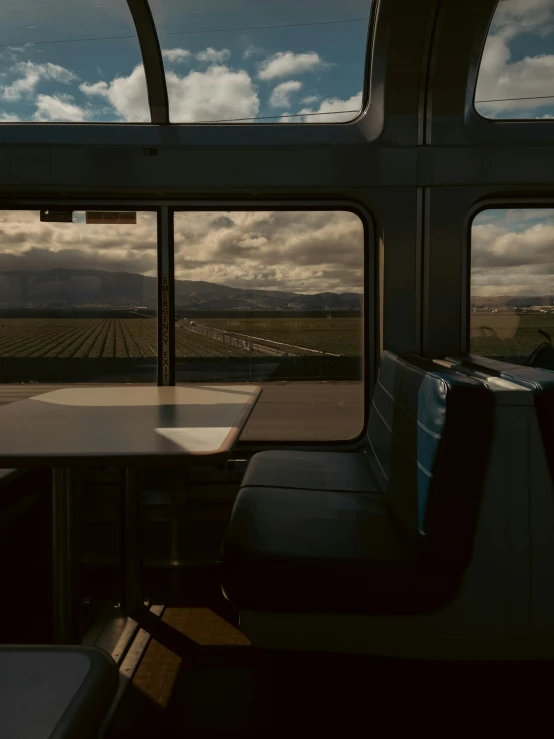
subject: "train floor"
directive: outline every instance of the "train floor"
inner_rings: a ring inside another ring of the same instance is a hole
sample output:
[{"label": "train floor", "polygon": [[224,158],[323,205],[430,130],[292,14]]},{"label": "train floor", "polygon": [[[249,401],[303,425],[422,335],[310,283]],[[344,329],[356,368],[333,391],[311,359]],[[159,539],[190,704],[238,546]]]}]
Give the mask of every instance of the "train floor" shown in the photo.
[{"label": "train floor", "polygon": [[[236,736],[325,737],[397,735],[401,732],[452,735],[462,730],[477,735],[524,730],[528,736],[536,734],[550,720],[552,663],[456,663],[299,653],[278,653],[254,649],[242,633],[206,608],[175,608],[167,609],[118,708],[105,735],[105,739],[155,737]],[[204,646],[191,658],[184,635]]]}]

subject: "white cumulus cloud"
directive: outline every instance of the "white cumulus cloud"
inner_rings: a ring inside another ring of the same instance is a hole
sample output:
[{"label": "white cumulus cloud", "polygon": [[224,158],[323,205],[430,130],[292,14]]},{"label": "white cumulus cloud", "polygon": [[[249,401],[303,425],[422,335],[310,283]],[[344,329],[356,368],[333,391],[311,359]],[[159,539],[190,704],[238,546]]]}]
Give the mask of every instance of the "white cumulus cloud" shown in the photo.
[{"label": "white cumulus cloud", "polygon": [[[323,100],[320,104],[317,110],[310,108],[303,108],[297,113],[308,116],[304,120],[308,122],[325,122],[330,123],[351,121],[361,109],[362,105],[362,92],[360,91],[348,99],[330,98]],[[298,122],[303,120],[300,118],[296,118]]]},{"label": "white cumulus cloud", "polygon": [[[333,292],[363,292],[364,230],[361,220],[353,213],[342,211],[210,211],[190,211],[175,214],[175,270],[178,279],[201,280],[244,288],[293,291],[302,293]],[[75,223],[41,223],[38,211],[0,210],[0,273],[9,270],[42,270],[55,268],[94,269],[131,272],[150,275],[156,275],[156,213],[138,212],[136,225],[121,224],[95,228],[85,224],[84,213],[75,213]],[[5,294],[7,278],[0,275],[0,294]]]},{"label": "white cumulus cloud", "polygon": [[49,95],[39,94],[35,101],[37,108],[33,118],[38,121],[82,122],[86,120],[86,115],[85,110],[73,102],[74,98],[70,95]]},{"label": "white cumulus cloud", "polygon": [[0,121],[9,122],[15,122],[20,120],[20,119],[17,115],[5,112],[6,111],[1,111],[0,114]]},{"label": "white cumulus cloud", "polygon": [[530,54],[516,61],[512,60],[511,42],[521,34],[536,34],[537,38],[546,36],[554,32],[554,2],[550,0],[508,0],[499,3],[489,35],[486,42],[481,64],[475,98],[477,110],[482,114],[492,118],[508,114],[513,118],[534,117],[529,111],[547,102],[543,100],[526,100],[520,98],[536,98],[553,94],[552,77],[554,73],[554,54]]},{"label": "white cumulus cloud", "polygon": [[277,85],[272,92],[269,102],[272,107],[280,107],[284,108],[290,105],[291,94],[298,91],[303,87],[302,82],[294,80],[290,80]]},{"label": "white cumulus cloud", "polygon": [[324,62],[317,52],[312,51],[303,53],[297,53],[290,51],[278,52],[264,61],[260,64],[258,76],[263,80],[269,80],[281,77],[297,75],[302,73],[319,71],[326,68],[331,65]]},{"label": "white cumulus cloud", "polygon": [[474,296],[492,297],[498,295],[554,295],[554,254],[552,247],[554,236],[554,209],[513,209],[506,211],[491,210],[482,212],[475,220],[471,234],[472,266],[472,292]]},{"label": "white cumulus cloud", "polygon": [[245,50],[243,54],[243,58],[246,59],[250,58],[250,57],[264,53],[264,49],[263,48],[254,46],[255,45],[249,45]]},{"label": "white cumulus cloud", "polygon": [[217,212],[178,213],[175,217],[175,268],[178,279],[204,280],[241,288],[287,290],[302,293],[314,293],[327,291],[346,292],[363,292],[363,224],[355,214],[341,211],[260,212],[229,211],[224,214]]},{"label": "white cumulus cloud", "polygon": [[118,113],[122,119],[133,122],[147,122],[151,120],[148,102],[146,83],[143,65],[138,65],[128,77],[117,77],[109,83],[102,81],[92,84],[84,83],[80,85],[81,92],[88,96],[99,96],[107,99]]},{"label": "white cumulus cloud", "polygon": [[552,13],[554,6],[553,0],[501,0],[496,9],[492,26],[493,33],[501,32],[505,36],[512,36],[522,32],[546,29],[552,20]]},{"label": "white cumulus cloud", "polygon": [[[234,71],[223,65],[214,65],[203,71],[193,70],[185,75],[180,75],[173,71],[168,71],[166,75],[169,99],[170,117],[173,122],[190,122],[237,118],[251,118],[257,115],[259,108],[259,101],[254,84],[248,73],[244,70]],[[143,65],[138,65],[128,77],[118,77],[110,82],[100,81],[93,84],[85,83],[80,85],[81,92],[90,97],[97,96],[108,100],[122,119],[135,122],[149,122],[150,116]]]},{"label": "white cumulus cloud", "polygon": [[196,54],[196,59],[201,62],[213,63],[220,64],[229,60],[231,55],[231,53],[229,49],[216,50],[211,47],[209,47],[204,50]]},{"label": "white cumulus cloud", "polygon": [[10,70],[11,73],[20,75],[12,84],[1,87],[1,94],[4,99],[11,102],[16,102],[24,95],[32,94],[41,80],[48,80],[68,84],[79,79],[74,73],[62,66],[50,63],[38,64],[29,61],[16,63]]},{"label": "white cumulus cloud", "polygon": [[172,49],[163,49],[162,54],[163,58],[173,63],[178,63],[186,60],[191,57],[191,52],[187,50],[180,48],[174,48]]},{"label": "white cumulus cloud", "polygon": [[167,81],[171,122],[191,122],[256,117],[259,109],[259,99],[249,74],[245,70],[233,71],[223,66],[213,66],[202,72],[194,70],[185,76],[180,76],[172,72],[167,73]]}]

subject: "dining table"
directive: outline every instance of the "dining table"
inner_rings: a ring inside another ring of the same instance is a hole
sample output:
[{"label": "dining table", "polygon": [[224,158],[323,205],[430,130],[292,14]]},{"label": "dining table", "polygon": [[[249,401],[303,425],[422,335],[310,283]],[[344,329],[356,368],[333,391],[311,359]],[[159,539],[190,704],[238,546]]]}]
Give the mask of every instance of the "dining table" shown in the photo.
[{"label": "dining table", "polygon": [[80,638],[78,621],[79,504],[82,473],[88,467],[118,468],[125,471],[122,518],[123,612],[131,617],[142,605],[140,526],[140,492],[137,477],[141,468],[164,468],[217,463],[228,459],[261,393],[260,386],[248,384],[196,384],[174,386],[81,386],[58,389],[0,407],[0,468],[47,468],[52,470],[52,575],[53,641],[59,644],[78,643]]}]

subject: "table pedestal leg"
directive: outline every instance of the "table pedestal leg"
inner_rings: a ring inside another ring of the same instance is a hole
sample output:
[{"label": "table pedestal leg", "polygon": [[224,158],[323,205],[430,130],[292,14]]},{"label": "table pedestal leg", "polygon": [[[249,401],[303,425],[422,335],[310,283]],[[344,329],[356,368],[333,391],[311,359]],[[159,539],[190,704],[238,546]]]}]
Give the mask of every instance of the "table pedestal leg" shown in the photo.
[{"label": "table pedestal leg", "polygon": [[138,614],[143,605],[141,581],[142,573],[141,520],[140,512],[141,506],[140,488],[136,469],[128,468],[125,471],[125,481],[124,498],[122,508],[122,527],[121,531],[122,549],[123,590],[122,609],[125,615],[133,617]]},{"label": "table pedestal leg", "polygon": [[78,592],[76,579],[78,563],[78,524],[79,488],[77,478],[78,472],[68,468],[55,468],[52,477],[52,588],[53,610],[53,641],[57,644],[68,644],[79,643]]}]

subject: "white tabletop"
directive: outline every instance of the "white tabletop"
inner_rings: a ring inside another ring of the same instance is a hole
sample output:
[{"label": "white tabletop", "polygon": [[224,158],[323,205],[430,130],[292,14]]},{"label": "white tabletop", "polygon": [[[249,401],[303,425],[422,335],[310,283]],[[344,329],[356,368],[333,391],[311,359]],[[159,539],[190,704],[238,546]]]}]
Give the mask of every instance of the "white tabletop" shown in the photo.
[{"label": "white tabletop", "polygon": [[0,467],[67,466],[101,463],[124,465],[185,464],[194,457],[225,457],[231,451],[261,392],[259,387],[251,385],[196,385],[173,387],[82,387],[57,390],[4,406],[0,408]]}]

